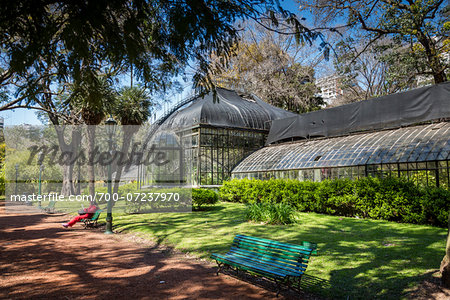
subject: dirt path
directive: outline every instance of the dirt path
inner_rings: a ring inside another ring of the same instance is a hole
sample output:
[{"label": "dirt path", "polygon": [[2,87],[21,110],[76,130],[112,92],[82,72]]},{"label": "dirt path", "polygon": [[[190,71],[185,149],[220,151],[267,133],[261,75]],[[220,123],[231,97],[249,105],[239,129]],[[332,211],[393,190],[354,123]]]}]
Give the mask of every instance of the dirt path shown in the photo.
[{"label": "dirt path", "polygon": [[223,274],[216,276],[214,265],[187,258],[150,243],[144,244],[135,243],[129,240],[90,230],[85,230],[78,224],[71,229],[64,229],[60,224],[68,218],[62,215],[29,215],[0,213],[0,298],[5,299],[39,298],[54,299],[173,299],[250,299],[275,298],[275,293]]},{"label": "dirt path", "polygon": [[[63,229],[60,223],[67,220],[67,216],[38,214],[33,215],[4,213],[4,208],[0,206],[0,299],[164,299],[270,299],[275,297],[272,286],[265,285],[268,289],[225,275],[215,276],[215,265],[194,259],[155,244],[150,241],[127,235],[105,235],[101,232],[93,230],[85,230],[78,224],[71,229]],[[430,277],[412,291],[408,299],[449,299],[450,291],[439,286],[439,278]],[[289,293],[285,293],[277,299],[287,298],[306,299],[319,299],[313,295]]]}]

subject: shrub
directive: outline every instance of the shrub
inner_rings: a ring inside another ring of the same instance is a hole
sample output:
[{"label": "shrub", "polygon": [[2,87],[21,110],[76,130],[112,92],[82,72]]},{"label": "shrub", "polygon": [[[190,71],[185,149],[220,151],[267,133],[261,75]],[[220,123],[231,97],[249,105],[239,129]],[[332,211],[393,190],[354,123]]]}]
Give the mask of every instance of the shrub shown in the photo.
[{"label": "shrub", "polygon": [[[266,204],[285,203],[300,211],[321,213],[354,217],[361,217],[419,224],[429,224],[446,228],[450,207],[450,191],[441,188],[417,186],[412,182],[402,178],[379,178],[367,177],[357,180],[342,179],[334,180],[327,180],[320,182],[302,182],[295,180],[271,179],[266,181],[245,179],[239,180],[235,179],[224,183],[219,191],[219,195],[222,200],[250,204]],[[255,207],[253,211],[255,215],[259,209]]]},{"label": "shrub", "polygon": [[[217,203],[219,199],[218,194],[212,190],[202,189],[169,188],[143,189],[138,190],[136,187],[136,183],[130,183],[119,186],[118,194],[126,199],[128,193],[134,194],[135,193],[176,193],[180,194],[180,198],[184,201],[191,198],[191,190],[192,192],[192,204],[195,209],[200,209],[205,205],[213,205]],[[148,202],[134,201],[129,201],[125,200],[127,207],[127,212],[133,213],[142,212],[150,208],[148,207],[154,208],[158,207],[158,203],[147,201]],[[106,194],[107,190],[107,186],[96,187],[96,192]],[[87,195],[89,190],[85,188],[83,194]],[[103,196],[102,201],[99,201],[100,204],[106,203]]]},{"label": "shrub", "polygon": [[[176,187],[174,188],[157,188],[134,190],[130,189],[127,193],[133,194],[132,198],[125,200],[126,207],[124,212],[131,213],[139,213],[162,212],[166,212],[187,211],[191,205],[191,189]],[[142,196],[138,198],[135,197],[134,193],[139,193],[140,195],[147,194],[145,202],[142,200]],[[175,194],[179,194],[176,200],[175,198]],[[127,188],[125,186],[124,192]]]},{"label": "shrub", "polygon": [[193,206],[197,209],[199,209],[204,205],[213,205],[217,203],[218,201],[218,197],[217,193],[211,190],[203,189],[192,189],[192,202]]},{"label": "shrub", "polygon": [[[126,198],[127,193],[142,192],[146,192],[142,190],[138,190],[137,187],[136,183],[131,182],[126,184],[120,185],[119,186],[118,192],[119,196],[123,196]],[[101,185],[96,185],[95,190],[96,194],[107,194],[108,190],[107,185],[103,184]],[[85,195],[89,195],[89,188],[87,187],[83,190],[82,194]],[[103,196],[101,200],[96,200],[101,204],[106,203],[105,199],[107,199]]]},{"label": "shrub", "polygon": [[[136,192],[143,193],[176,193],[180,195],[179,197],[181,202],[191,203],[190,200],[192,196],[192,204],[195,209],[200,209],[205,205],[212,205],[218,202],[218,195],[214,191],[205,189],[199,189],[177,188],[163,188],[144,190],[137,190],[131,186],[124,185],[122,189],[119,187],[119,193],[132,193]],[[127,208],[127,212],[132,213],[144,212],[160,208],[169,207],[173,204],[163,202],[163,201],[156,202],[126,201]]]},{"label": "shrub", "polygon": [[136,192],[138,191],[137,187],[137,183],[135,182],[131,182],[126,184],[120,185],[119,184],[119,188],[118,192],[121,196],[123,195],[127,195],[125,194],[130,193]]},{"label": "shrub", "polygon": [[293,207],[288,204],[282,203],[274,203],[276,204],[268,203],[255,203],[247,205],[246,212],[246,216],[247,220],[258,222],[263,222],[269,224],[279,224],[283,225],[293,223],[295,222],[294,213],[295,211]]}]

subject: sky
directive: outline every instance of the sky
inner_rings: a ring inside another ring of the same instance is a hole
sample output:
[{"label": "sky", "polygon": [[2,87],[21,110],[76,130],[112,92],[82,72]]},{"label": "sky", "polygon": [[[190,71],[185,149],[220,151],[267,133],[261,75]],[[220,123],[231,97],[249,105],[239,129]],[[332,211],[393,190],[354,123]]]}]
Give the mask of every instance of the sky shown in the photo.
[{"label": "sky", "polygon": [[[36,110],[22,109],[18,109],[10,111],[0,111],[0,117],[3,117],[4,119],[5,126],[14,125],[26,124],[35,125],[40,125],[41,123],[35,114]],[[169,103],[162,105],[160,110],[156,113],[156,117],[159,117],[166,110],[175,103],[188,96],[192,93],[191,86],[190,82],[182,85],[186,88],[183,93],[174,97]],[[280,1],[283,8],[287,9],[292,12],[298,13],[298,9],[299,5],[295,0],[287,0],[285,1]],[[305,17],[307,24],[312,22],[310,13],[302,13],[298,16]],[[123,83],[126,85],[126,81]]]}]

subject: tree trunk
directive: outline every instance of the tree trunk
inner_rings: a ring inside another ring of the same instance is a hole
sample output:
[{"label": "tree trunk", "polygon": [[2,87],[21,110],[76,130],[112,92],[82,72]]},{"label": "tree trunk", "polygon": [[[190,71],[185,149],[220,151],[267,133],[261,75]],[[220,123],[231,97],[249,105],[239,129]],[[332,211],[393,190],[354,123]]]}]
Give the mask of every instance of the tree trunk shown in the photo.
[{"label": "tree trunk", "polygon": [[74,128],[71,125],[70,128],[72,128],[71,135],[71,142],[68,144],[65,142],[64,137],[66,126],[61,125],[55,126],[56,134],[57,132],[58,141],[61,152],[65,154],[64,157],[69,163],[65,163],[63,167],[63,179],[61,191],[61,195],[68,196],[74,194],[74,182],[73,178],[74,162],[77,154],[76,152],[81,142],[81,134],[78,129]]},{"label": "tree trunk", "polygon": [[[122,126],[123,130],[123,139],[122,144],[121,151],[124,155],[124,160],[128,159],[128,153],[131,142],[133,135],[137,132],[138,128],[138,126],[126,125],[128,126]],[[114,180],[113,194],[114,193],[118,193],[119,185],[123,170],[125,166],[124,164],[118,164],[116,170],[116,174]]]},{"label": "tree trunk", "polygon": [[61,191],[61,195],[68,196],[73,194],[73,178],[71,170],[70,165],[64,165],[63,168],[63,179]]},{"label": "tree trunk", "polygon": [[94,152],[95,146],[96,126],[94,125],[88,125],[87,127],[88,145],[88,154],[89,160],[87,168],[88,170],[88,180],[89,194],[90,194],[92,198],[94,198],[95,192],[95,169],[94,164],[95,158],[93,157],[95,153]]},{"label": "tree trunk", "polygon": [[434,81],[437,85],[437,83],[441,83],[446,81],[445,73],[442,71],[443,72],[435,73],[433,75]]},{"label": "tree trunk", "polygon": [[438,51],[437,51],[435,42],[430,38],[423,33],[419,31],[418,34],[418,39],[424,48],[425,52],[429,65],[430,69],[431,69],[435,84],[446,82],[446,78],[443,65],[439,58]]}]

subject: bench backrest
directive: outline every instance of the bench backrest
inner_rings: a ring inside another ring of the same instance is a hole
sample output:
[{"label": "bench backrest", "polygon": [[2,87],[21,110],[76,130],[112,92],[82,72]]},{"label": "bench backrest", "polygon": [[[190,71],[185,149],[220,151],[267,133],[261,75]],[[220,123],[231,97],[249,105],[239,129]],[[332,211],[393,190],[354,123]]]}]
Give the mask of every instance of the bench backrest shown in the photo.
[{"label": "bench backrest", "polygon": [[99,217],[102,211],[101,209],[100,209],[96,211],[92,217],[93,218],[90,218],[91,221],[95,221],[98,220]]},{"label": "bench backrest", "polygon": [[[309,259],[313,250],[307,246],[284,243],[266,239],[242,235],[236,235],[232,245],[231,250],[242,251],[252,253],[252,257],[263,260],[270,260],[270,263],[276,265],[280,265],[291,270],[304,272],[306,268]],[[317,244],[309,243],[309,246],[315,246],[317,249]]]}]

